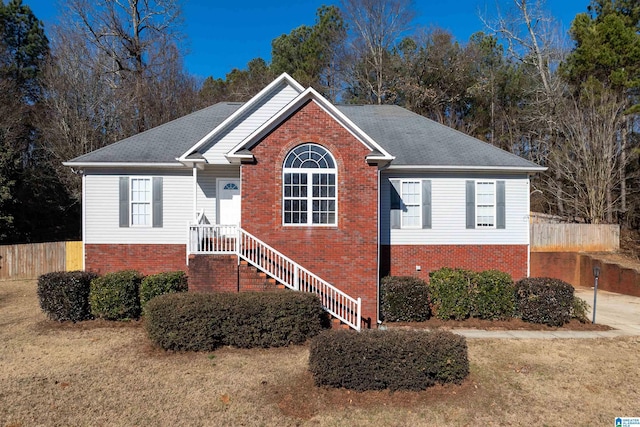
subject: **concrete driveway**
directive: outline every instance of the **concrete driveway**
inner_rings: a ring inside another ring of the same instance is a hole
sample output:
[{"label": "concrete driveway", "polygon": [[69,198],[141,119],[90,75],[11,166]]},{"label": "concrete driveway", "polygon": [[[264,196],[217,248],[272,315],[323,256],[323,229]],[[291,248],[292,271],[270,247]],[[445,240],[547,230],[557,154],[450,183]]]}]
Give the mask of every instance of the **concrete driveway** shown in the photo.
[{"label": "concrete driveway", "polygon": [[[596,323],[601,324],[605,324],[622,332],[626,335],[633,335],[640,336],[640,297],[629,296],[605,291],[598,290],[596,308]],[[594,294],[593,288],[575,288],[575,295],[586,301],[592,310]],[[588,315],[591,320],[594,313],[591,310]]]}]

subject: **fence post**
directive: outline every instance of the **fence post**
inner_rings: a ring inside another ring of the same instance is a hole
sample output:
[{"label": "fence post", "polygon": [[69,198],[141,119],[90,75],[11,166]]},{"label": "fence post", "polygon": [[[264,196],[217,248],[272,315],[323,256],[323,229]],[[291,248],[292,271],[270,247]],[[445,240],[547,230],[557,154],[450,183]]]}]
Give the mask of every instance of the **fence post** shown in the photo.
[{"label": "fence post", "polygon": [[297,265],[294,265],[294,274],[293,283],[295,290],[300,291],[299,274],[299,269]]},{"label": "fence post", "polygon": [[357,317],[356,330],[359,331],[361,330],[361,308],[362,302],[361,297],[358,297],[357,300]]}]

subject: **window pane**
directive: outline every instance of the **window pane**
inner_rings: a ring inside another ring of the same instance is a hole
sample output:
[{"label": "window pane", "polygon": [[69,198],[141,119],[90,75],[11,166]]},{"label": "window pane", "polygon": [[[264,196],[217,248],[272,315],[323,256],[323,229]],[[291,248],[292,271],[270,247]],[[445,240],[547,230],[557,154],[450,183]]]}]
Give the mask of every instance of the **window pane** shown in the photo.
[{"label": "window pane", "polygon": [[476,187],[476,227],[491,227],[495,226],[495,182],[477,182]]}]

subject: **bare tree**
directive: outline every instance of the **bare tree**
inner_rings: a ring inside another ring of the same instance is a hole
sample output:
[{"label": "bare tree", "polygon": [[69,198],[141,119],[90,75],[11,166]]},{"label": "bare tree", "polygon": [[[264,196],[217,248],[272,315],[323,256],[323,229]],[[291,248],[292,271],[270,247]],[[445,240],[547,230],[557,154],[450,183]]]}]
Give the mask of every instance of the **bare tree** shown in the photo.
[{"label": "bare tree", "polygon": [[619,163],[624,159],[620,154],[620,147],[617,137],[625,104],[625,100],[606,89],[583,94],[579,100],[568,101],[567,109],[561,124],[564,135],[564,142],[550,156],[550,165],[561,174],[564,184],[558,188],[565,202],[576,210],[577,214],[592,223],[602,223],[610,219],[610,210],[613,205],[608,199],[612,189],[618,186],[621,178],[618,169],[626,166]]},{"label": "bare tree", "polygon": [[131,93],[136,107],[132,110],[134,127],[129,133],[139,132],[159,124],[163,118],[148,114],[146,104],[152,99],[148,95],[148,81],[161,79],[168,68],[175,68],[175,64],[181,60],[179,47],[183,38],[180,28],[182,20],[178,0],[108,0],[98,3],[88,0],[70,0],[67,5],[69,12],[65,25],[70,28],[76,28],[88,43],[95,56],[104,56],[109,60],[101,61],[102,71],[109,79],[109,83],[113,89],[123,89]]},{"label": "bare tree", "polygon": [[352,33],[351,46],[354,66],[351,70],[352,78],[371,93],[377,104],[382,104],[386,94],[386,81],[390,51],[393,46],[398,43],[402,35],[408,30],[415,15],[411,0],[343,0],[342,9],[346,20]]}]

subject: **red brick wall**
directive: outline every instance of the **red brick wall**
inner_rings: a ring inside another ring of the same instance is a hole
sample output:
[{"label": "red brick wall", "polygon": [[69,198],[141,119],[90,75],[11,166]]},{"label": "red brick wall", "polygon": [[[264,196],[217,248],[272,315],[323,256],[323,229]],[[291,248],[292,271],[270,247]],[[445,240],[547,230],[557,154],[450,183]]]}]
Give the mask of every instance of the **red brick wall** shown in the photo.
[{"label": "red brick wall", "polygon": [[238,292],[238,268],[237,257],[233,255],[228,256],[226,255],[189,255],[188,283],[189,291],[200,292]]},{"label": "red brick wall", "polygon": [[575,286],[579,286],[580,280],[580,268],[577,256],[577,253],[567,252],[531,252],[531,277],[550,277],[562,280]]},{"label": "red brick wall", "polygon": [[[495,269],[509,273],[515,281],[527,276],[527,257],[528,247],[524,245],[393,245],[385,245],[381,247],[380,262],[380,273],[382,277],[387,275],[402,276],[416,276],[428,281],[429,273],[442,267],[461,268],[479,271]],[[421,266],[421,271],[416,271],[416,265]]]},{"label": "red brick wall", "polygon": [[555,252],[533,252],[531,256],[531,277],[550,277],[560,279],[578,287],[585,287],[590,288],[594,286],[593,266],[597,265],[601,267],[598,288],[602,290],[640,297],[640,271],[622,267],[614,263],[609,263],[599,259],[587,253]]},{"label": "red brick wall", "polygon": [[186,245],[174,244],[85,244],[85,270],[92,271],[102,274],[128,269],[135,269],[146,275],[162,272],[179,270],[186,271]]},{"label": "red brick wall", "polygon": [[[313,102],[309,102],[289,117],[252,149],[257,163],[242,166],[242,227],[286,255],[355,298],[363,298],[363,318],[370,318],[371,324],[375,326],[377,305],[377,167],[368,165],[365,160],[369,150]],[[332,227],[282,226],[282,164],[287,153],[296,146],[308,142],[317,143],[330,151],[337,161],[338,187],[338,224]]]}]

